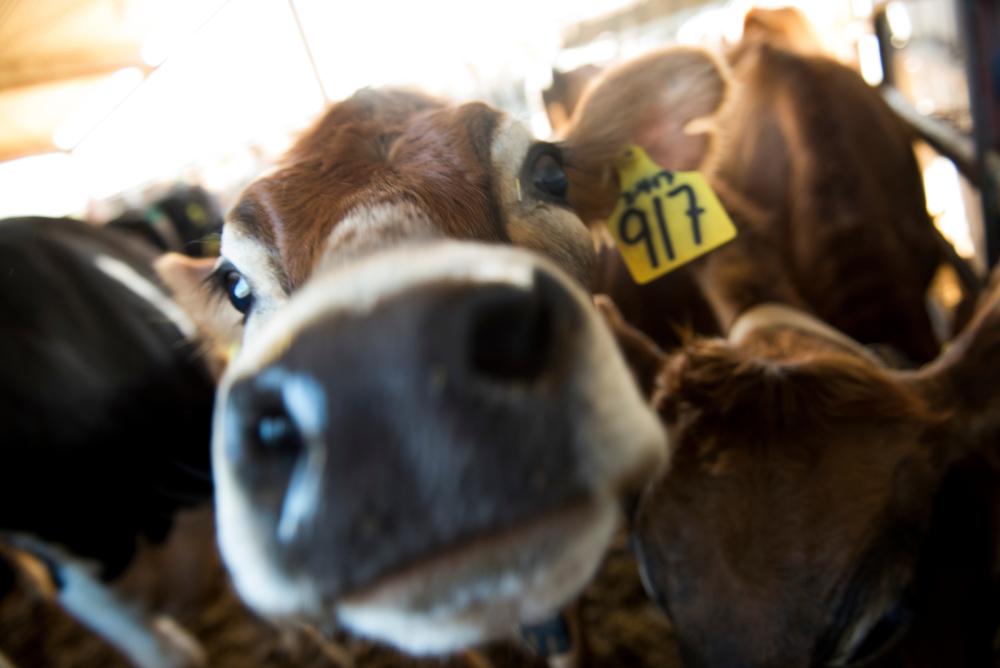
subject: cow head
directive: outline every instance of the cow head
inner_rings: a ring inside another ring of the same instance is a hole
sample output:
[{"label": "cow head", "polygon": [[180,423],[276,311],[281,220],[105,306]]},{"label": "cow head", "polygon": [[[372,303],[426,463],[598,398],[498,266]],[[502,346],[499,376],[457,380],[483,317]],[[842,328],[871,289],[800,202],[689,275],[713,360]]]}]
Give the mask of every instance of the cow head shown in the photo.
[{"label": "cow head", "polygon": [[672,446],[672,469],[643,497],[637,519],[637,545],[647,587],[672,619],[686,666],[870,666],[903,655],[910,666],[988,663],[998,612],[995,602],[1000,495],[996,451],[1000,431],[995,376],[1000,364],[1000,293],[943,357],[918,373],[889,372],[824,325],[789,310],[775,309],[765,319],[748,312],[752,327],[736,322],[730,340],[701,340],[662,362],[658,407]]},{"label": "cow head", "polygon": [[[518,624],[543,619],[571,599],[592,575],[617,523],[617,499],[638,489],[664,467],[666,451],[662,428],[639,392],[587,292],[593,260],[590,236],[580,217],[594,217],[592,183],[607,192],[629,133],[603,134],[621,119],[589,119],[591,129],[561,143],[536,142],[520,123],[482,104],[447,105],[415,93],[365,90],[336,105],[294,146],[276,170],[251,184],[230,213],[222,234],[222,257],[208,283],[243,316],[242,347],[219,384],[213,445],[220,547],[239,594],[257,611],[270,616],[341,622],[355,631],[414,652],[445,652],[510,632]],[[662,98],[673,84],[661,80],[648,94],[661,113],[664,141],[688,142],[683,121],[714,112],[722,94],[665,109]],[[677,70],[691,68],[717,90],[725,84],[714,61],[699,52],[685,50],[660,55]]]}]

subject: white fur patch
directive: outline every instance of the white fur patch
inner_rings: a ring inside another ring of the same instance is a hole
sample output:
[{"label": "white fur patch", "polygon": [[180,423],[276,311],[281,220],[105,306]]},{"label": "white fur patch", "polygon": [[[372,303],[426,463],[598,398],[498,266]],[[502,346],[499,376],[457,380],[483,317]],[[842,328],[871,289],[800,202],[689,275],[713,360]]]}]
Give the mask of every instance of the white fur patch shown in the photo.
[{"label": "white fur patch", "polygon": [[275,616],[285,616],[304,611],[316,611],[319,607],[318,598],[310,582],[304,579],[291,579],[276,567],[266,549],[266,543],[260,536],[273,529],[264,525],[236,479],[224,453],[225,430],[223,426],[225,410],[217,402],[213,443],[213,472],[215,488],[215,506],[217,522],[217,538],[221,555],[231,575],[234,587],[241,597],[251,608]]},{"label": "white fur patch", "polygon": [[424,241],[443,237],[429,218],[419,207],[407,202],[395,203],[385,203],[357,207],[336,224],[328,239],[323,253],[317,265],[316,271],[331,268],[346,261],[352,261],[362,254],[371,250],[397,245],[402,242]]},{"label": "white fur patch", "polygon": [[94,264],[102,272],[125,287],[151,305],[157,310],[169,321],[174,324],[184,337],[190,340],[194,339],[197,331],[193,322],[181,308],[162,290],[153,283],[138,273],[127,264],[110,256],[101,254],[95,257]]}]

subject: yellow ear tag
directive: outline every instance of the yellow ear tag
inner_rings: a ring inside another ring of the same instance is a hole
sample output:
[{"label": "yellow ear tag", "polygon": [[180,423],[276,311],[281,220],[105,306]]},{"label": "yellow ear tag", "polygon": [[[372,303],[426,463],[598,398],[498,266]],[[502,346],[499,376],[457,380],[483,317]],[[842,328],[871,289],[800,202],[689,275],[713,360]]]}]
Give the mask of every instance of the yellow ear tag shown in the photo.
[{"label": "yellow ear tag", "polygon": [[634,280],[638,283],[646,283],[732,240],[737,234],[736,228],[703,176],[697,172],[674,172],[665,170],[654,163],[641,147],[630,146],[618,163],[621,188],[618,202],[607,224]]}]

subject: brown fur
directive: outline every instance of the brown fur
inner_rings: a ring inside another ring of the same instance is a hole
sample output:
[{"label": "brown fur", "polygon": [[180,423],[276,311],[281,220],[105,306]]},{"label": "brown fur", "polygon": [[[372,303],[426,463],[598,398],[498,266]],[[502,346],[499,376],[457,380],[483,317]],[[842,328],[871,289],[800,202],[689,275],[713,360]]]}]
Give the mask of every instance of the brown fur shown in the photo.
[{"label": "brown fur", "polygon": [[442,236],[498,242],[507,240],[490,173],[490,143],[500,114],[478,102],[452,108],[423,95],[399,91],[365,90],[334,106],[292,148],[278,170],[250,186],[233,213],[238,217],[242,207],[252,207],[257,213],[252,233],[266,243],[273,237],[288,283],[286,288],[293,291],[309,276],[318,255],[335,224],[360,204],[410,202],[435,214]]},{"label": "brown fur", "polygon": [[870,611],[876,618],[903,601],[912,618],[895,644],[885,646],[887,666],[987,665],[1000,615],[1000,449],[1000,394],[994,381],[1000,366],[1000,292],[994,292],[970,326],[937,361],[918,372],[890,372],[818,336],[778,325],[757,330],[737,345],[718,340],[694,340],[663,364],[656,401],[673,444],[673,467],[643,498],[637,521],[637,543],[647,582],[675,625],[683,656],[694,666],[810,666],[845,657],[850,630]]},{"label": "brown fur", "polygon": [[[832,350],[830,346],[800,332],[786,329],[757,334],[751,345],[735,347],[721,340],[694,341],[672,360],[666,383],[657,396],[661,412],[671,420],[685,419],[685,428],[729,435],[752,432],[761,445],[771,440],[800,436],[802,430],[835,432],[846,421],[875,414],[886,420],[914,420],[932,424],[932,414],[921,398],[863,359],[849,353]],[[692,407],[696,407],[696,416],[686,414]]]},{"label": "brown fur", "polygon": [[571,202],[585,223],[603,220],[609,215],[618,195],[618,181],[614,166],[627,144],[641,144],[653,160],[665,168],[680,170],[697,168],[707,150],[711,137],[703,132],[689,134],[686,129],[691,122],[711,115],[719,109],[725,99],[727,84],[725,72],[708,53],[700,49],[674,48],[649,54],[603,74],[584,95],[561,141],[566,153],[568,174],[572,184]]},{"label": "brown fur", "polygon": [[928,361],[939,349],[926,311],[925,293],[942,259],[940,242],[925,207],[921,177],[907,135],[886,105],[854,72],[826,58],[799,56],[764,44],[746,50],[736,65],[735,76],[741,85],[720,125],[726,130],[725,149],[716,154],[713,170],[717,178],[771,214],[774,225],[768,232],[797,289],[819,317],[865,343],[889,343],[917,361]]},{"label": "brown fur", "polygon": [[[732,55],[733,71],[693,51],[686,60],[655,53],[604,73],[585,94],[565,134],[571,178],[578,187],[575,202],[588,222],[608,217],[617,195],[617,176],[609,166],[622,146],[636,142],[667,169],[703,169],[742,233],[732,245],[746,246],[735,267],[721,268],[716,261],[713,277],[699,277],[719,322],[704,317],[704,302],[690,294],[692,268],[684,268],[645,286],[635,286],[614,253],[604,258],[597,285],[622,305],[626,316],[666,348],[679,342],[658,312],[669,308],[669,316],[708,335],[725,328],[743,309],[765,299],[801,305],[863,343],[889,344],[917,363],[932,359],[939,347],[926,311],[925,294],[939,264],[952,259],[926,211],[922,182],[907,133],[877,93],[854,72],[828,58],[792,52],[774,45],[800,42],[768,22],[788,27],[785,15],[762,12],[748,16],[749,37]],[[974,300],[976,286],[965,286]]]}]

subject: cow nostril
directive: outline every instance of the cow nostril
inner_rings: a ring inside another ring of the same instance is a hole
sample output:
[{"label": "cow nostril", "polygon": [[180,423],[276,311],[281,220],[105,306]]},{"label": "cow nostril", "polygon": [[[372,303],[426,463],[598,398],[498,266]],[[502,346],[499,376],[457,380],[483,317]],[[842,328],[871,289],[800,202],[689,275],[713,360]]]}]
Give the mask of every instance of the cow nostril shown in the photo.
[{"label": "cow nostril", "polygon": [[483,299],[472,311],[469,347],[469,362],[473,370],[490,378],[509,381],[535,379],[544,371],[549,360],[553,325],[551,309],[540,293],[506,288]]},{"label": "cow nostril", "polygon": [[286,415],[266,415],[261,418],[257,427],[257,440],[264,448],[274,451],[280,451],[298,448],[299,440],[291,421]]},{"label": "cow nostril", "polygon": [[258,452],[266,456],[271,455],[286,458],[294,458],[299,456],[304,448],[303,440],[300,432],[292,419],[283,406],[278,404],[265,407],[259,412],[256,421],[252,422],[249,437],[250,441]]}]

